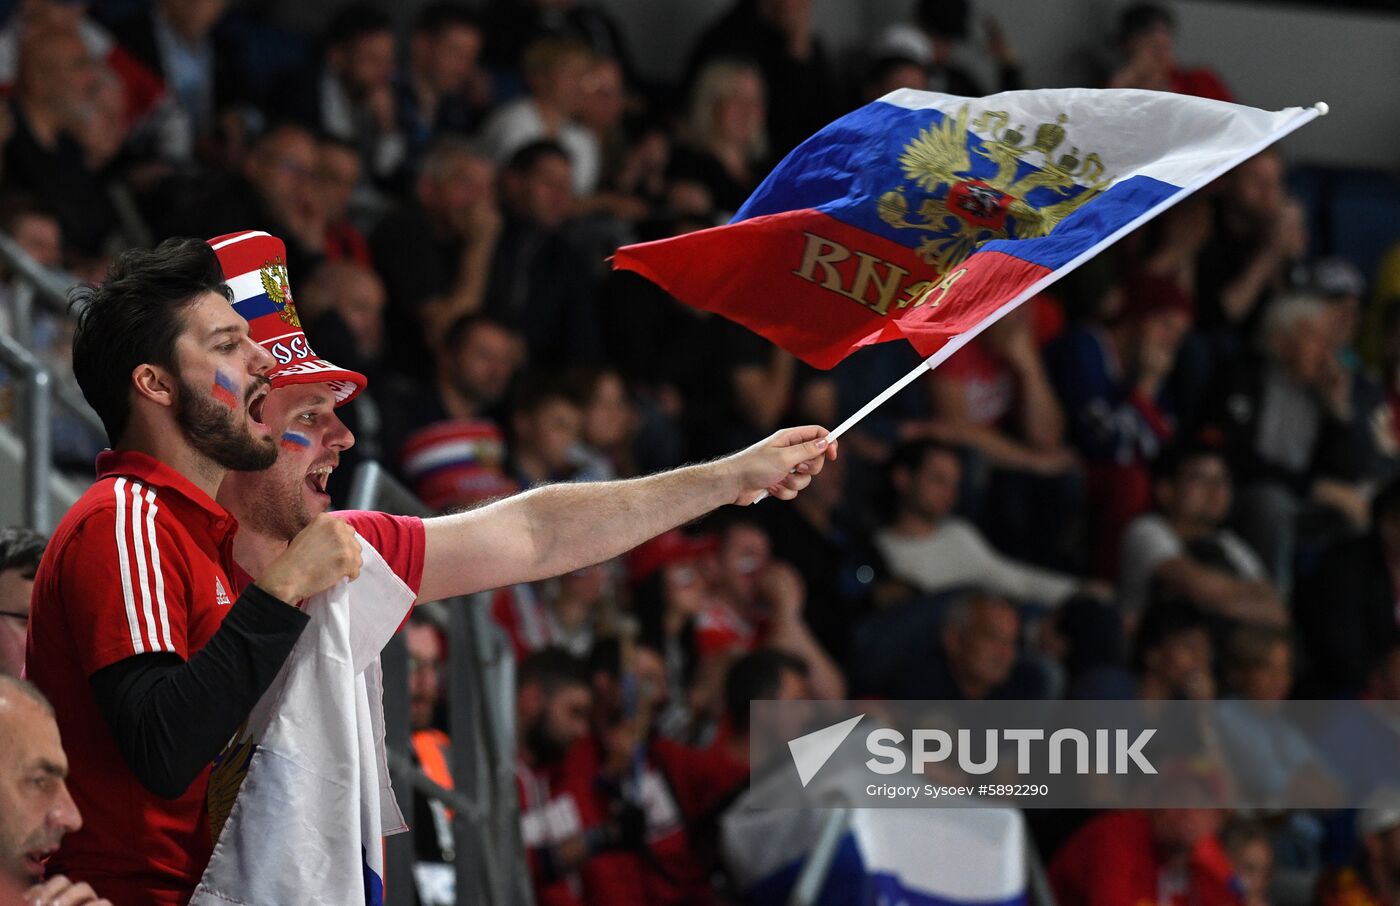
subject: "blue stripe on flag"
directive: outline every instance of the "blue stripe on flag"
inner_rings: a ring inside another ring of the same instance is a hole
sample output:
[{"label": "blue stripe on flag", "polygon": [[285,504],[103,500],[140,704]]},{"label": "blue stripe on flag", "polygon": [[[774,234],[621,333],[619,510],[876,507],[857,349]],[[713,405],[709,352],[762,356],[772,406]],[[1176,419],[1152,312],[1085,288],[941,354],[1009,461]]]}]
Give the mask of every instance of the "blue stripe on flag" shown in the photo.
[{"label": "blue stripe on flag", "polygon": [[1058,224],[1049,236],[1022,240],[992,240],[979,247],[978,251],[998,251],[1055,270],[1063,266],[1147,210],[1179,191],[1179,187],[1145,176],[1133,176],[1113,186],[1091,202],[1082,206]]},{"label": "blue stripe on flag", "polygon": [[1025,906],[1027,899],[1023,893],[1006,899],[977,900],[953,899],[906,886],[896,876],[885,873],[875,873],[868,876],[864,899],[858,901],[871,906],[878,904],[899,904],[903,906]]},{"label": "blue stripe on flag", "polygon": [[257,318],[270,313],[276,313],[281,311],[281,307],[266,294],[262,293],[257,295],[248,297],[233,304],[235,311],[246,320],[251,322]]},{"label": "blue stripe on flag", "polygon": [[[928,234],[923,230],[895,229],[881,219],[875,200],[893,189],[903,187],[913,209],[927,193],[905,177],[900,160],[908,143],[926,128],[942,123],[946,114],[936,109],[910,109],[876,101],[837,120],[793,150],[770,174],[737,213],[732,222],[785,211],[815,209],[851,225],[910,248],[917,248]],[[1118,183],[1059,223],[1051,236],[1034,239],[992,240],[978,249],[997,250],[1055,270],[1180,188],[1149,177],[1135,176]],[[986,179],[997,173],[997,165],[977,152],[987,147],[981,139],[968,128],[969,166],[966,179]],[[1024,198],[1036,208],[1068,197],[1049,187],[1037,187]],[[1016,178],[1042,170],[1022,160]]]},{"label": "blue stripe on flag", "polygon": [[[839,844],[825,884],[817,901],[817,906],[859,906],[863,904],[862,891],[865,881],[866,868],[853,834],[848,831]],[[745,901],[760,906],[785,906],[807,858],[805,854],[756,883],[745,893]]]},{"label": "blue stripe on flag", "polygon": [[[956,899],[906,885],[898,876],[888,872],[870,872],[852,832],[847,832],[839,845],[823,887],[816,901],[816,906],[888,906],[893,903],[902,906],[1026,906],[1028,901],[1023,891],[1007,898],[977,899]],[[804,854],[755,883],[745,893],[745,901],[756,906],[786,906],[807,858]]]},{"label": "blue stripe on flag", "polygon": [[384,893],[382,880],[369,865],[366,850],[362,845],[362,863],[364,874],[364,889],[366,906],[383,906],[384,900]]}]

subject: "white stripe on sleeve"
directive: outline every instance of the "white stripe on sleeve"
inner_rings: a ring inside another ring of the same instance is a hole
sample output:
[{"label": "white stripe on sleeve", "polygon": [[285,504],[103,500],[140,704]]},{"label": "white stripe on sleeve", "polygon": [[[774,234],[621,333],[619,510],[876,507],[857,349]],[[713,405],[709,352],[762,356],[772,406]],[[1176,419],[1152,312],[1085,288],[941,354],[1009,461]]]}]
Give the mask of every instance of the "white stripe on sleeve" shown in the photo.
[{"label": "white stripe on sleeve", "polygon": [[158,537],[155,528],[155,519],[158,508],[156,504],[156,494],[154,489],[148,489],[146,496],[147,509],[146,524],[147,528],[146,535],[150,548],[156,602],[164,648],[172,653],[176,650],[171,638],[160,555]]},{"label": "white stripe on sleeve", "polygon": [[116,504],[115,535],[122,588],[126,613],[134,652],[139,654],[145,651],[135,606],[135,599],[131,579],[130,566],[126,538],[128,523],[126,511],[126,478],[117,478],[114,487]]},{"label": "white stripe on sleeve", "polygon": [[154,620],[151,582],[148,573],[146,545],[143,533],[142,516],[142,493],[145,487],[137,482],[132,482],[132,519],[133,555],[136,562],[138,582],[140,586],[147,638],[152,651],[161,650],[161,642]]}]

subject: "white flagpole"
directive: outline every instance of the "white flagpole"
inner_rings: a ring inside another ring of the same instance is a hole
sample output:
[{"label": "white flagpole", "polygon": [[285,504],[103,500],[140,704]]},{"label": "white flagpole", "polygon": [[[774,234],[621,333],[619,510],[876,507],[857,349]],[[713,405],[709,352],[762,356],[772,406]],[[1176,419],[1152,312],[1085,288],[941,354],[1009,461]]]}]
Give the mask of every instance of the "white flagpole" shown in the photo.
[{"label": "white flagpole", "polygon": [[[838,425],[827,437],[830,442],[838,439],[873,411],[911,383],[924,372],[933,370],[988,327],[1054,282],[1161,213],[1220,177],[1244,161],[1256,155],[1285,136],[1316,118],[1328,114],[1328,104],[1319,102],[1311,107],[1301,109],[1299,116],[1280,130],[1194,180],[1057,269],[1041,278],[966,332],[952,337],[937,351]],[[769,496],[765,490],[752,503],[757,503]]]}]

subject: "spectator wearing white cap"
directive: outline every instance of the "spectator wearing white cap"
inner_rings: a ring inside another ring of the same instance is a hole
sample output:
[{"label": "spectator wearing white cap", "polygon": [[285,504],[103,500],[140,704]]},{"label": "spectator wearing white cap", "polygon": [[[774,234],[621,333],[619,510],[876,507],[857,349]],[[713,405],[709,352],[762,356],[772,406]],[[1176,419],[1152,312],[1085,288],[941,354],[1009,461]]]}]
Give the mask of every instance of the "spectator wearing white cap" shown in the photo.
[{"label": "spectator wearing white cap", "polygon": [[[971,97],[981,96],[987,93],[981,80],[963,63],[964,47],[972,36],[970,3],[966,0],[918,0],[911,21],[892,25],[882,33],[876,43],[873,55],[875,59],[903,58],[924,66],[927,72],[926,89]],[[980,49],[980,55],[989,58],[996,66],[996,91],[1009,91],[1024,87],[1019,60],[996,18],[987,15],[983,23],[986,36],[984,49]]]}]

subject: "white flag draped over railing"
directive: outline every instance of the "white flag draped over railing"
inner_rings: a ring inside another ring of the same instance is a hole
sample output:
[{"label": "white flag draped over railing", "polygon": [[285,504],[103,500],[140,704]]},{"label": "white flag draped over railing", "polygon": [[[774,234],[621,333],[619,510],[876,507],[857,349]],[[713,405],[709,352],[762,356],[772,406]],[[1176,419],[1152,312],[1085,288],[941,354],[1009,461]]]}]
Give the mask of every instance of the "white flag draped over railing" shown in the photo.
[{"label": "white flag draped over railing", "polygon": [[257,746],[208,866],[191,902],[193,906],[319,904],[330,906],[383,903],[383,836],[408,829],[391,790],[385,753],[379,654],[401,624],[415,597],[370,544],[360,537],[363,565],[359,578],[313,598],[304,606],[312,619],[278,677],[251,714],[242,740]]}]

